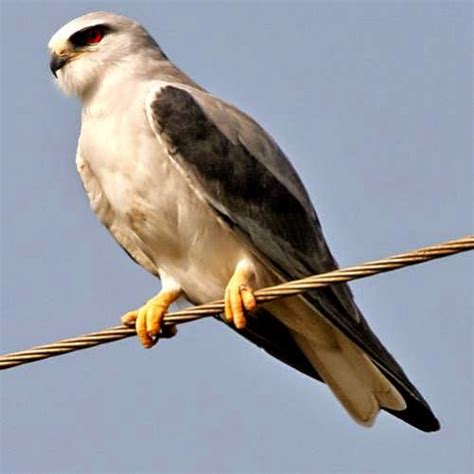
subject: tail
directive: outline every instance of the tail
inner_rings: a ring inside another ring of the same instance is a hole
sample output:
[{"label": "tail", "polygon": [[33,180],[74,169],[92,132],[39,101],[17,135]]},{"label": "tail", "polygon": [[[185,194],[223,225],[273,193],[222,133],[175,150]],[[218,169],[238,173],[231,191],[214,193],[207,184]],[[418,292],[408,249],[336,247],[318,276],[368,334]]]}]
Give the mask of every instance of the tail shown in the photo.
[{"label": "tail", "polygon": [[315,369],[353,419],[364,426],[372,426],[379,411],[383,408],[398,411],[406,410],[406,402],[399,392],[363,352],[337,330],[331,328],[334,334],[335,344],[330,347],[324,346],[319,346],[309,339],[294,332],[293,336],[298,345],[305,354]]},{"label": "tail", "polygon": [[407,406],[405,399],[400,392],[369,358],[365,353],[341,332],[326,321],[309,305],[299,298],[289,298],[282,302],[269,306],[270,311],[288,327],[294,340],[320,377],[329,387],[346,410],[355,421],[365,426],[372,426],[378,413],[382,409],[398,412],[405,410]]},{"label": "tail", "polygon": [[[378,367],[357,347],[341,334],[338,339],[338,331],[319,317],[314,311],[308,312],[308,305],[302,305],[290,298],[280,301],[278,307],[268,304],[266,309],[260,308],[248,318],[246,329],[234,331],[261,347],[272,356],[315,379],[327,382],[342,404],[355,420],[367,426],[372,424],[380,408],[416,428],[426,432],[432,432],[440,429],[440,425],[427,403],[405,376],[404,383]],[[281,307],[283,302],[289,304],[286,309]],[[407,408],[402,410],[406,403]]]}]

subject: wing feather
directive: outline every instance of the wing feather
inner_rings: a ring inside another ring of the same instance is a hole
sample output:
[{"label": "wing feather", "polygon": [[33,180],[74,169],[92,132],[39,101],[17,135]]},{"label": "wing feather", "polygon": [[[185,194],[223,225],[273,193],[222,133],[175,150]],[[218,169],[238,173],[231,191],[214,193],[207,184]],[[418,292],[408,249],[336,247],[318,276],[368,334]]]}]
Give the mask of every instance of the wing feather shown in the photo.
[{"label": "wing feather", "polygon": [[[152,127],[168,149],[169,153],[187,175],[217,214],[271,267],[288,281],[337,268],[337,264],[325,241],[319,221],[303,185],[281,149],[257,123],[234,107],[207,93],[179,85],[168,84],[161,87],[152,95],[148,108],[148,116]],[[306,293],[305,299],[320,314],[361,348],[384,372],[410,402],[406,411],[392,413],[427,431],[439,429],[439,425],[426,402],[391,355],[371,330],[356,305],[348,285],[342,284]]]}]

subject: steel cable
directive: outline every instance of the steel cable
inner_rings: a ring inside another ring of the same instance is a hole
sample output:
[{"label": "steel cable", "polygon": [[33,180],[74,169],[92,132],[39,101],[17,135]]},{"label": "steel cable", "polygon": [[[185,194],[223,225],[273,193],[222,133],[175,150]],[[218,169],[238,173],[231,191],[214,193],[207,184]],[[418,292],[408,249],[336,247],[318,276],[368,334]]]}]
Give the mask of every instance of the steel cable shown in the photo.
[{"label": "steel cable", "polygon": [[[261,289],[255,292],[256,299],[258,304],[270,301],[278,298],[296,295],[309,290],[362,278],[439,258],[474,249],[474,234],[466,237],[423,248],[413,251],[366,263],[292,281],[275,286]],[[53,343],[33,347],[33,348],[0,356],[0,370],[2,370],[75,351],[126,338],[136,335],[135,329],[120,325],[99,331],[72,338],[61,340]],[[185,309],[180,311],[167,313],[164,319],[164,325],[179,324],[222,313],[224,308],[224,301],[220,300],[206,304]]]}]

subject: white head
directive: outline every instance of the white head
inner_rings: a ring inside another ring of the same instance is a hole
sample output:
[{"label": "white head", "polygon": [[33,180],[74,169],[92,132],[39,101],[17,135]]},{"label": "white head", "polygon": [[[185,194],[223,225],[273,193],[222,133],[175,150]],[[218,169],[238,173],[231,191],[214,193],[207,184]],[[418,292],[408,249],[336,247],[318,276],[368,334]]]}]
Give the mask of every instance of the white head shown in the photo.
[{"label": "white head", "polygon": [[113,68],[126,61],[131,57],[139,54],[143,57],[148,52],[156,59],[166,61],[166,57],[155,41],[141,25],[130,19],[120,15],[104,12],[93,12],[75,19],[65,25],[54,34],[49,42],[48,47],[50,55],[50,67],[57,80],[60,87],[66,94],[84,96],[93,89],[109,68]]}]

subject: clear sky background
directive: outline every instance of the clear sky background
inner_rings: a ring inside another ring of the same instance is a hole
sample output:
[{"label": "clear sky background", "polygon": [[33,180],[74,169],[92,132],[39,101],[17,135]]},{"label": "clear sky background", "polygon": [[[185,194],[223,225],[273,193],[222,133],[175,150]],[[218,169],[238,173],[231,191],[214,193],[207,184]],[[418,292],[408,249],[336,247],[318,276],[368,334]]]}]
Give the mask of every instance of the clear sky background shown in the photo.
[{"label": "clear sky background", "polygon": [[[301,174],[321,218],[327,238],[341,265],[354,264],[472,233],[472,3],[456,1],[222,2],[1,1],[1,43],[2,275],[1,352],[9,352],[117,324],[120,314],[137,306],[157,291],[159,282],[128,259],[92,214],[75,170],[74,157],[80,122],[78,102],[59,94],[49,70],[46,46],[50,36],[68,20],[90,11],[104,9],[129,15],[144,23],[173,61],[209,90],[249,112],[275,137]],[[472,470],[473,377],[472,364],[473,285],[472,256],[464,254],[357,282],[351,286],[369,322],[429,402],[442,423],[442,431],[427,435],[383,413],[372,430],[359,427],[349,418],[326,387],[276,361],[216,321],[208,320],[182,326],[178,337],[146,352],[132,339],[2,372],[1,455],[3,473],[155,472],[466,473]]]}]

